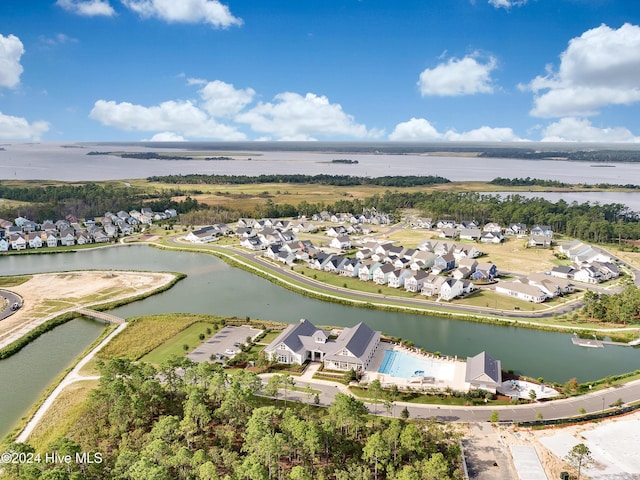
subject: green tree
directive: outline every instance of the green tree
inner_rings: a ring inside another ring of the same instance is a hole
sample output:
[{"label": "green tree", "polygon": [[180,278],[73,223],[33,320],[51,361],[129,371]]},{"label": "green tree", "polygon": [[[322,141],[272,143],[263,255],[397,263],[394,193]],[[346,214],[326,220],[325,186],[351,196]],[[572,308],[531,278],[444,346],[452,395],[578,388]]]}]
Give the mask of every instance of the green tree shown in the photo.
[{"label": "green tree", "polygon": [[373,399],[374,407],[374,414],[377,414],[377,406],[378,400],[382,394],[382,388],[380,380],[374,379],[369,385],[368,390],[370,395]]},{"label": "green tree", "polygon": [[580,480],[581,471],[582,467],[587,468],[593,464],[594,462],[590,449],[583,443],[580,443],[571,448],[565,458],[570,465],[577,470],[577,480]]},{"label": "green tree", "polygon": [[363,449],[362,456],[363,459],[374,466],[374,478],[377,480],[378,476],[378,468],[380,464],[385,464],[389,460],[390,454],[389,449],[380,432],[374,432],[368,439]]}]

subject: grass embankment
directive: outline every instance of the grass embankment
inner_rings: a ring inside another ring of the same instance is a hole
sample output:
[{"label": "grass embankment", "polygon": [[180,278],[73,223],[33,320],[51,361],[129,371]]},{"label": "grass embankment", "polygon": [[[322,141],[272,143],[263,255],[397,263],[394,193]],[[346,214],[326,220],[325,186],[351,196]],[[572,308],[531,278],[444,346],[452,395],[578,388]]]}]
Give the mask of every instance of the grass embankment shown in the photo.
[{"label": "grass embankment", "polygon": [[[448,405],[449,406],[469,406],[492,405],[507,405],[511,402],[503,400],[491,400],[486,403],[483,398],[474,398],[459,396],[448,395],[442,391],[437,394],[426,394],[419,392],[412,392],[402,391],[395,397],[395,401],[417,404]],[[379,395],[376,400],[368,389],[354,386],[350,386],[349,389],[355,396],[365,400],[368,402],[382,404],[388,399],[388,391],[383,391],[383,395]]]},{"label": "grass embankment", "polygon": [[21,275],[17,276],[0,277],[0,288],[4,288],[17,286],[22,284],[26,282],[33,277],[30,275]]},{"label": "grass embankment", "polygon": [[15,426],[1,441],[0,445],[4,445],[14,441],[15,437],[24,429],[27,423],[33,416],[40,406],[59,384],[77,364],[82,359],[106,338],[116,327],[115,325],[108,325],[101,334],[62,372],[55,378],[42,394],[39,400],[35,402]]}]

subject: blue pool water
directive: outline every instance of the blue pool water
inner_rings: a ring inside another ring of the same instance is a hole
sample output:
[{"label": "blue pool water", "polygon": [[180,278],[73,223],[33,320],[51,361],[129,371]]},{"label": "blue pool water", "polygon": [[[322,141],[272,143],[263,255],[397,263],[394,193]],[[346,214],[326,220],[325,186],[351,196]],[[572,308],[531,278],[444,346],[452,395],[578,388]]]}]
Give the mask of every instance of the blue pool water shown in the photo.
[{"label": "blue pool water", "polygon": [[437,379],[453,379],[455,367],[453,363],[424,358],[417,358],[404,353],[390,350],[386,350],[384,358],[378,371],[380,373],[388,374],[394,377],[409,379],[418,371],[422,371],[423,377],[433,377]]}]

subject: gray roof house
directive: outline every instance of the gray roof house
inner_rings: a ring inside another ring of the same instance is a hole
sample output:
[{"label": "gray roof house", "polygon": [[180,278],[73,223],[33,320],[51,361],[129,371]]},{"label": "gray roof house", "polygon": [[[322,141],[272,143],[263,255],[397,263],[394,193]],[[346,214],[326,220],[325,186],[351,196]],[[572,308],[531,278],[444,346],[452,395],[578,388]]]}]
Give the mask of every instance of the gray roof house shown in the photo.
[{"label": "gray roof house", "polygon": [[501,386],[502,382],[501,361],[493,358],[484,351],[473,357],[468,357],[466,367],[465,382],[469,383],[470,387],[484,390],[495,393],[497,387]]},{"label": "gray roof house", "polygon": [[359,371],[366,369],[374,355],[380,340],[381,332],[372,330],[362,322],[353,327],[345,328],[336,340],[330,340],[328,334],[323,330],[316,327],[306,319],[301,319],[298,323],[287,327],[264,351],[269,360],[289,364],[301,364],[308,360],[313,361],[323,361],[326,368],[344,371],[352,369]]}]

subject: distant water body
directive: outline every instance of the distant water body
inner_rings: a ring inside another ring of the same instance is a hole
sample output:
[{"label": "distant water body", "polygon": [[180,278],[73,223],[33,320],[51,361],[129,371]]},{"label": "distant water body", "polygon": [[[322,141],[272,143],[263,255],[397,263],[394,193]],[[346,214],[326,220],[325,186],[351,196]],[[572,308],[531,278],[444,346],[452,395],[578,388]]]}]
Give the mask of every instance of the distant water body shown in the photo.
[{"label": "distant water body", "polygon": [[[459,152],[442,155],[437,154],[438,144],[285,142],[264,142],[214,143],[182,142],[176,143],[4,144],[0,153],[0,179],[83,181],[120,180],[148,177],[154,175],[189,174],[257,175],[262,174],[323,174],[377,177],[403,175],[439,175],[454,181],[487,181],[499,177],[527,177],[560,181],[568,183],[600,183],[625,184],[638,182],[640,178],[640,163],[606,163],[607,168],[596,168],[589,162],[542,160],[525,160],[509,158],[482,158],[463,155],[467,152],[489,147],[520,147],[535,148],[536,144],[478,145],[460,144]],[[141,152],[146,151],[169,152],[189,151],[192,156],[226,156],[232,160],[168,160],[123,158],[110,155],[87,155],[90,151],[109,152]],[[335,159],[349,159],[359,161],[352,164],[330,163]],[[617,145],[608,148],[640,149],[640,146]],[[583,145],[574,145],[569,148],[577,149]],[[394,151],[406,152],[401,154],[388,153]],[[451,150],[452,143],[445,146]],[[567,148],[566,144],[557,148]]]}]

